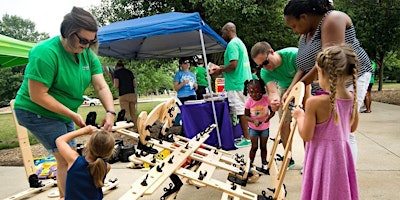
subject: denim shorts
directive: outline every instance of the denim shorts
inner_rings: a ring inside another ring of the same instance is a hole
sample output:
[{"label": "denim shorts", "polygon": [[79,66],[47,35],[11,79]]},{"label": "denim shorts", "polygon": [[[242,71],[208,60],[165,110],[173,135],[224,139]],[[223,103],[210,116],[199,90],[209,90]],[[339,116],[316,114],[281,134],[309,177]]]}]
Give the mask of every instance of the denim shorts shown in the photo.
[{"label": "denim shorts", "polygon": [[[75,130],[75,126],[73,121],[65,123],[57,120],[46,118],[40,115],[21,109],[14,109],[18,123],[28,129],[36,138],[47,150],[48,152],[53,153],[58,151],[55,141],[58,137],[67,133]],[[76,140],[74,139],[68,142],[71,147],[76,148]]]},{"label": "denim shorts", "polygon": [[255,130],[251,128],[249,128],[249,134],[250,138],[261,137],[267,137],[268,139],[269,135],[269,128],[265,130]]}]

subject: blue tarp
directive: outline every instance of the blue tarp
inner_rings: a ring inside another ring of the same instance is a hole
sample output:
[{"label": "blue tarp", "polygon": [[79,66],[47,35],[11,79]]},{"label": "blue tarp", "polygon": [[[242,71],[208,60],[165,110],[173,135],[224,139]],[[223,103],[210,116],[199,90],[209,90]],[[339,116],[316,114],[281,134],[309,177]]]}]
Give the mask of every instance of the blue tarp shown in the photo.
[{"label": "blue tarp", "polygon": [[199,32],[202,31],[206,50],[207,53],[215,53],[224,51],[227,44],[222,38],[203,21],[198,13],[191,13],[169,12],[171,13],[159,14],[147,17],[117,22],[101,27],[98,32],[99,45],[99,55],[124,59],[131,59],[135,60],[140,59],[170,58],[175,57],[193,56],[194,55],[203,54],[202,51]]}]

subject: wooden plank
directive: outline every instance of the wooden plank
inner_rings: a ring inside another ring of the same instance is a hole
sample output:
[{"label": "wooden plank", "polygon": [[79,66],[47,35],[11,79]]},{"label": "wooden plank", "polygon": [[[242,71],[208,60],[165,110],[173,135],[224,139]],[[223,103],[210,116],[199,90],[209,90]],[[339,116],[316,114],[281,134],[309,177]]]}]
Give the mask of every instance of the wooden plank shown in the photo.
[{"label": "wooden plank", "polygon": [[114,182],[110,181],[105,181],[104,186],[102,188],[103,193],[107,192],[119,186],[119,180],[115,180]]},{"label": "wooden plank", "polygon": [[19,125],[18,121],[14,112],[14,100],[11,100],[10,105],[14,123],[16,130],[17,135],[20,149],[21,150],[22,158],[27,179],[28,179],[30,175],[35,173],[35,169],[33,156],[31,150],[28,134],[28,132],[26,128],[20,125]]},{"label": "wooden plank", "polygon": [[[212,150],[216,150],[224,154],[228,155],[232,155],[231,153],[222,149],[219,149],[213,146],[206,144],[201,145],[207,148]],[[191,139],[178,135],[173,136],[181,140],[186,141],[190,140]]]},{"label": "wooden plank", "polygon": [[[285,197],[285,192],[283,187],[279,187],[281,188],[279,190],[275,188],[278,188],[280,184],[280,181],[278,179],[278,172],[279,174],[278,168],[276,164],[275,160],[271,161],[273,162],[270,169],[271,186],[276,189],[274,194],[273,195],[274,199],[284,199]],[[282,183],[283,185],[283,181],[282,179]]]},{"label": "wooden plank", "polygon": [[116,122],[116,125],[112,127],[112,131],[117,131],[117,130],[130,128],[134,126],[134,123],[130,122],[129,123],[125,121],[119,121],[121,122]]},{"label": "wooden plank", "polygon": [[45,185],[43,187],[37,188],[30,188],[24,191],[14,195],[10,197],[5,198],[4,200],[14,200],[23,199],[30,196],[31,195],[48,189],[55,186],[56,184],[56,180],[50,179],[48,179],[41,182]]},{"label": "wooden plank", "polygon": [[[203,180],[207,180],[211,179],[212,176],[217,167],[214,165],[212,165],[202,162],[199,167],[196,171],[198,173],[203,173],[201,174],[208,173],[204,176]],[[213,163],[221,162],[219,161],[223,154],[221,153],[216,154],[212,153],[210,153],[203,159],[212,160],[215,162]],[[201,183],[196,180],[189,180],[189,183],[194,185],[198,187],[205,187],[206,185]]]},{"label": "wooden plank", "polygon": [[[231,165],[235,163],[238,165],[234,159],[223,156],[220,158],[222,162],[215,163],[215,161],[213,160],[205,159],[204,155],[199,155],[202,154],[208,155],[210,154],[214,154],[214,151],[209,151],[205,149],[199,148],[195,151],[199,153],[201,154],[191,153],[190,158],[191,158],[198,161],[210,164],[211,165],[215,165],[219,168],[230,171],[234,173],[240,173],[240,170],[236,167],[235,167]],[[150,144],[154,144],[154,147],[158,147],[166,149],[172,151],[174,151],[178,148],[172,143],[168,143],[170,142],[163,141],[163,144],[159,144],[159,140],[151,139],[148,141]],[[135,138],[139,137],[139,134],[136,133],[128,130],[122,130],[117,130],[116,132],[127,136]],[[174,142],[180,146],[182,146],[186,144],[186,143],[179,141]],[[140,160],[144,162],[146,162],[149,160],[137,159],[135,160]],[[217,151],[219,156],[219,154],[224,154],[221,152]]]},{"label": "wooden plank", "polygon": [[[273,195],[273,199],[285,199],[285,191],[283,186],[283,182],[286,174],[288,164],[290,160],[291,156],[291,152],[289,149],[291,146],[295,129],[296,129],[297,122],[293,118],[291,125],[291,131],[289,135],[288,141],[288,145],[286,147],[284,154],[284,159],[279,170],[276,164],[275,159],[276,150],[279,143],[280,137],[279,130],[281,129],[284,120],[281,119],[279,126],[277,136],[276,134],[274,145],[271,152],[271,156],[270,161],[268,165],[268,168],[270,172],[272,187],[275,189],[275,193]],[[293,88],[289,94],[285,104],[284,103],[283,110],[284,110],[283,117],[287,112],[291,112],[288,109],[290,102],[294,101],[295,106],[301,106],[302,104],[305,93],[305,87],[303,82],[298,82]]]},{"label": "wooden plank", "polygon": [[[253,200],[257,200],[258,195],[254,193],[244,190],[236,185],[236,189],[234,191],[232,188],[232,183],[227,183],[214,179],[208,179],[210,180],[206,180],[200,181],[202,180],[196,180],[199,182],[207,185],[208,186],[216,189],[229,194],[229,195],[237,197],[241,199]],[[197,179],[198,177],[198,173],[185,169],[181,168],[174,172],[178,175],[191,179]]]},{"label": "wooden plank", "polygon": [[[221,199],[222,200],[240,200],[240,198],[236,196],[233,196],[225,192],[223,192]],[[225,183],[230,184],[232,183],[228,180],[227,179]],[[239,185],[237,185],[237,188],[241,188],[241,186]]]},{"label": "wooden plank", "polygon": [[200,162],[205,163],[216,166],[218,168],[219,168],[235,173],[239,173],[242,171],[237,167],[235,167],[232,165],[227,164],[223,162],[216,162],[216,161],[211,159],[207,159],[207,158],[199,154],[193,154],[189,157]]},{"label": "wooden plank", "polygon": [[[198,148],[199,148],[204,141],[208,138],[211,131],[217,125],[213,125],[209,132],[200,137],[198,142],[195,138],[189,141],[188,149],[185,149],[185,146],[181,146],[171,153],[165,160],[165,161],[152,168],[148,173],[144,175],[140,178],[132,185],[131,189],[120,198],[122,200],[126,200],[137,199],[146,194],[152,194],[164,181],[168,179],[170,175],[174,173],[176,169],[180,168],[180,167],[186,160],[186,158]],[[173,163],[168,163],[168,160],[174,156]],[[156,170],[163,165],[161,173]],[[141,184],[145,178],[146,180],[146,184]]]}]

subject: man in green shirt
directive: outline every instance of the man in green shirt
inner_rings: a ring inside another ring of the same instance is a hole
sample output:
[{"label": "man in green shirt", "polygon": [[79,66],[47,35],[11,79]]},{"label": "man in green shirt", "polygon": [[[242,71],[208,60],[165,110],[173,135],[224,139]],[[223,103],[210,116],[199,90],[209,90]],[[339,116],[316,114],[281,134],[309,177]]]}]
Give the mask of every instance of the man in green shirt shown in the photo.
[{"label": "man in green shirt", "polygon": [[229,22],[223,26],[222,31],[221,29],[223,39],[227,41],[228,43],[227,47],[224,54],[224,66],[222,66],[213,73],[216,75],[223,73],[225,81],[224,87],[227,92],[230,110],[231,114],[239,117],[239,120],[242,128],[244,139],[240,141],[235,145],[238,147],[242,147],[251,145],[251,143],[248,131],[248,125],[247,120],[245,120],[244,112],[245,110],[244,105],[247,97],[243,95],[244,85],[245,80],[251,80],[252,78],[249,59],[246,47],[244,43],[237,37],[236,31],[236,27],[233,23]]},{"label": "man in green shirt", "polygon": [[196,91],[197,99],[198,100],[204,99],[203,98],[203,94],[206,94],[206,89],[208,85],[207,78],[206,79],[207,75],[206,69],[204,66],[204,62],[203,58],[198,58],[197,65],[197,66],[195,69],[195,73],[198,87]]},{"label": "man in green shirt", "polygon": [[[290,134],[290,127],[291,115],[289,109],[284,117],[283,115],[282,106],[280,106],[280,102],[283,96],[288,94],[285,93],[290,90],[294,85],[292,81],[295,76],[300,76],[302,75],[297,73],[296,59],[298,50],[297,48],[291,47],[282,49],[275,52],[267,42],[258,42],[253,46],[251,50],[251,54],[252,58],[256,64],[262,67],[260,75],[261,79],[266,83],[268,94],[270,101],[273,106],[279,106],[279,114],[280,118],[284,120],[283,125],[280,131],[282,140],[283,146],[286,147],[289,134]],[[294,165],[294,162],[292,159],[289,164],[289,168]]]}]

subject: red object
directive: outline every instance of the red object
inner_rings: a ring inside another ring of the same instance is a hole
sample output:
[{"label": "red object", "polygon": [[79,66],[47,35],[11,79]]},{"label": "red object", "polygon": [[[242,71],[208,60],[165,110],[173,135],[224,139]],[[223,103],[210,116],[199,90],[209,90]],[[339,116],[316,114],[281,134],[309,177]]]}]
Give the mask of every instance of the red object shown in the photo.
[{"label": "red object", "polygon": [[224,90],[224,78],[216,78],[215,82],[216,92],[223,92]]}]

